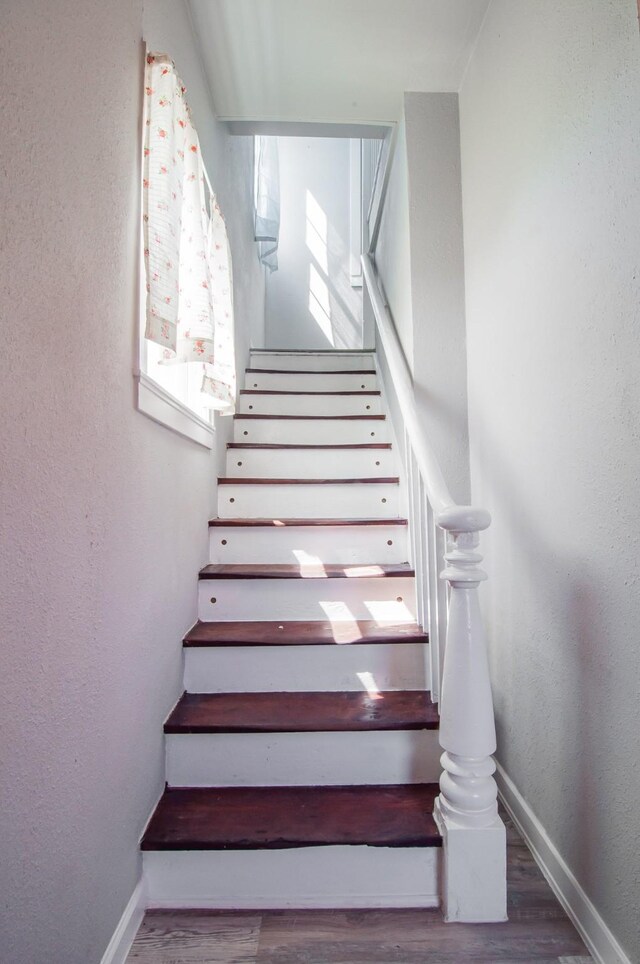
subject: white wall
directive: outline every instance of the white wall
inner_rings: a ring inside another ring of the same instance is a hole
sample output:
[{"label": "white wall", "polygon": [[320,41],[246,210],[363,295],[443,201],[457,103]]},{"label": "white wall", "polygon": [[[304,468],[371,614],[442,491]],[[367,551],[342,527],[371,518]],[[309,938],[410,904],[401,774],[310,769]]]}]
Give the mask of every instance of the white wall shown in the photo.
[{"label": "white wall", "polygon": [[[164,783],[162,722],[181,689],[181,637],[196,615],[196,572],[205,559],[211,481],[217,467],[212,453],[156,424],[135,410],[132,373],[136,348],[139,143],[143,60],[141,2],[59,0],[51,17],[37,0],[25,0],[3,10],[0,98],[4,120],[1,270],[2,356],[0,618],[3,639],[0,648],[0,893],[0,956],[4,964],[92,964],[99,961],[139,876],[138,837]],[[214,184],[221,178],[220,200],[227,214],[250,167],[250,145],[233,142],[213,124],[180,4],[145,2],[147,37],[175,54],[187,84]],[[242,233],[251,216],[247,202],[243,213],[229,216],[236,260],[246,271],[255,247]],[[237,180],[220,176],[237,163]],[[240,299],[245,320],[251,307]]]},{"label": "white wall", "polygon": [[416,399],[426,431],[454,498],[465,503],[469,497],[463,244],[458,103],[455,93],[406,93],[404,101],[404,119],[399,128],[376,255],[376,262],[398,334],[414,378]]},{"label": "white wall", "polygon": [[469,405],[473,498],[491,510],[495,521],[483,541],[490,580],[481,590],[487,615],[499,733],[499,759],[633,962],[640,960],[639,879],[640,715],[637,684],[640,678],[638,564],[640,548],[640,391],[638,227],[640,223],[640,42],[635,0],[564,0],[493,0],[460,96],[467,297]]},{"label": "white wall", "polygon": [[281,137],[279,141],[281,200],[281,225],[278,255],[279,269],[267,277],[266,342],[268,348],[348,349],[362,347],[362,291],[351,287],[349,273],[349,140],[340,138],[315,138]]}]

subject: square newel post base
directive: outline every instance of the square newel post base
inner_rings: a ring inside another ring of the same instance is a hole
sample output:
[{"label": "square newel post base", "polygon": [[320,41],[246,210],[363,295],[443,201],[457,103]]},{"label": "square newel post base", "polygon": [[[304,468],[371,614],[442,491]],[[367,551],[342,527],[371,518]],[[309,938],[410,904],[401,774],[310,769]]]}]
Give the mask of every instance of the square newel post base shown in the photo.
[{"label": "square newel post base", "polygon": [[489,923],[507,921],[506,902],[506,832],[502,820],[498,817],[487,827],[476,828],[463,826],[443,814],[440,805],[440,799],[436,798],[434,806],[434,816],[443,840],[442,883],[442,903],[445,922]]}]

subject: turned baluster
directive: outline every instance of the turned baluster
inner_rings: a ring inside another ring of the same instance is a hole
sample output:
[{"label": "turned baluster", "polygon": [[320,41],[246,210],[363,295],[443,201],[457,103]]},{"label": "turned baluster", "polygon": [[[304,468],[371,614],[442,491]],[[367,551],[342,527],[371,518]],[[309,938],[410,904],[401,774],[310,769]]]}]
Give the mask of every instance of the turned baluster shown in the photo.
[{"label": "turned baluster", "polygon": [[450,586],[447,633],[440,706],[440,742],[443,749],[440,794],[436,802],[436,816],[443,834],[445,852],[443,903],[448,920],[498,920],[506,917],[505,870],[505,833],[497,811],[497,788],[493,776],[495,765],[492,756],[497,746],[486,644],[478,597],[478,586],[487,576],[479,567],[482,557],[477,551],[479,533],[490,525],[490,514],[484,510],[457,505],[439,514],[437,524],[447,532],[446,567],[440,575]]}]

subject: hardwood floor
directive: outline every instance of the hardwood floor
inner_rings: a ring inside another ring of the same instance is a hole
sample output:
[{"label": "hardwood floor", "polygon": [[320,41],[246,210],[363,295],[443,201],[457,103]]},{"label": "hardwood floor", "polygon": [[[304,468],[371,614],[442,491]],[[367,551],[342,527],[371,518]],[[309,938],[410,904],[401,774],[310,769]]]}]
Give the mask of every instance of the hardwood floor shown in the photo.
[{"label": "hardwood floor", "polygon": [[303,964],[466,964],[470,962],[494,964],[592,964],[592,958],[537,867],[532,856],[504,813],[508,836],[508,922],[501,924],[469,925],[444,924],[438,910],[378,910],[326,911],[298,910],[259,912],[153,911],[146,913],[126,964]]}]

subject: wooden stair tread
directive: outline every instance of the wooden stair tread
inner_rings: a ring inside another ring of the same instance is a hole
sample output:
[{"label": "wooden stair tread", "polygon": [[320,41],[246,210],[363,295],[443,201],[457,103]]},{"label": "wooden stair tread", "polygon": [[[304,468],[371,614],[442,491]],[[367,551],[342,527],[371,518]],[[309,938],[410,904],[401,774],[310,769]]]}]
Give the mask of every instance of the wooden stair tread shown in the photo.
[{"label": "wooden stair tread", "polygon": [[317,375],[376,375],[375,369],[335,370],[316,370],[257,368],[251,367],[244,370],[248,373],[255,374],[255,373],[272,374],[294,374]]},{"label": "wooden stair tread", "polygon": [[353,420],[382,421],[386,419],[385,415],[372,414],[362,415],[311,415],[307,414],[301,415],[263,414],[249,414],[239,413],[232,416],[236,420],[291,420],[338,421]]},{"label": "wooden stair tread", "polygon": [[355,478],[281,478],[259,477],[226,477],[218,477],[218,485],[340,485],[363,484],[399,484],[399,477],[377,477]]},{"label": "wooden stair tread", "polygon": [[327,645],[348,645],[399,643],[428,643],[428,636],[418,624],[410,622],[384,625],[372,620],[333,622],[326,620],[311,621],[245,621],[197,622],[186,635],[183,642],[186,647],[229,646],[266,646]]},{"label": "wooden stair tread", "polygon": [[241,395],[261,396],[262,395],[271,396],[275,395],[308,396],[320,397],[327,396],[356,396],[361,397],[376,396],[380,396],[381,392],[377,390],[341,391],[315,391],[315,392],[296,390],[284,390],[272,389],[268,390],[262,389],[241,389],[239,393]]},{"label": "wooden stair tread", "polygon": [[324,349],[312,348],[308,349],[304,348],[278,348],[268,349],[250,348],[250,356],[257,356],[314,356],[319,355],[336,357],[347,356],[356,356],[371,357],[376,350],[375,348],[363,349],[365,348],[344,349],[346,348],[338,349],[334,348]]},{"label": "wooden stair tread", "polygon": [[248,850],[340,845],[361,845],[391,847],[439,847],[442,842],[432,815],[434,798],[438,792],[437,783],[399,786],[167,788],[152,817],[141,842],[141,850]]},{"label": "wooden stair tread", "polygon": [[289,443],[251,443],[229,442],[226,449],[245,449],[304,450],[314,449],[331,450],[335,449],[339,450],[366,449],[383,449],[390,450],[392,447],[391,443],[357,443],[335,444],[311,444]]},{"label": "wooden stair tread", "polygon": [[366,692],[206,693],[184,693],[165,724],[164,731],[169,734],[226,733],[324,732],[438,729],[438,712],[427,691],[384,691],[371,697]]},{"label": "wooden stair tread", "polygon": [[296,527],[334,527],[407,526],[407,520],[402,518],[376,519],[365,518],[357,519],[341,519],[329,518],[321,519],[299,518],[287,518],[283,519],[269,518],[258,519],[250,518],[243,518],[223,519],[217,518],[209,520],[209,527],[271,527],[275,528]]},{"label": "wooden stair tread", "polygon": [[409,563],[360,565],[349,565],[322,563],[306,565],[284,564],[209,564],[201,569],[199,575],[201,579],[293,579],[316,578],[372,578],[411,577],[416,574]]}]

